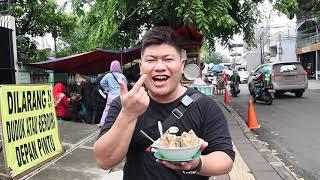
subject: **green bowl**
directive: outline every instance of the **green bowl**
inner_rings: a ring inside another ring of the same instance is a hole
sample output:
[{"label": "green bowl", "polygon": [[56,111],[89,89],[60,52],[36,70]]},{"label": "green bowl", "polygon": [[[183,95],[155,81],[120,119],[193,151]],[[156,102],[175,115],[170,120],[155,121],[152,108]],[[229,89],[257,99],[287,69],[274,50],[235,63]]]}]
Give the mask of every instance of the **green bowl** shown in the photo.
[{"label": "green bowl", "polygon": [[171,162],[177,164],[182,163],[180,162],[190,161],[194,159],[196,159],[200,157],[201,156],[201,152],[199,151],[191,158],[186,159],[182,159],[176,160],[178,159],[171,160],[173,159],[168,159],[164,157],[163,156],[160,152],[156,150],[156,153],[155,151],[154,156],[158,159]]},{"label": "green bowl", "polygon": [[[193,146],[188,147],[174,148],[170,148],[160,147],[154,144],[152,145],[162,156],[164,158],[171,161],[185,161],[192,160],[195,155],[199,152],[200,148],[204,141],[203,139],[199,138],[199,143]],[[160,140],[161,139],[157,139],[155,144],[159,144]]]}]

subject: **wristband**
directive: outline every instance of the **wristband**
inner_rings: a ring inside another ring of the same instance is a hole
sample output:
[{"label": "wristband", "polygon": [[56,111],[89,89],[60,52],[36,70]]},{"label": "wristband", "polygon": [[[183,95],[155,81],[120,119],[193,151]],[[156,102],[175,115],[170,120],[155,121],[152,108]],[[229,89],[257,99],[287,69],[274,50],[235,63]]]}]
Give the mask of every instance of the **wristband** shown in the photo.
[{"label": "wristband", "polygon": [[183,171],[182,170],[183,174],[199,174],[201,169],[202,163],[202,161],[200,157],[198,165],[194,168],[189,170]]}]

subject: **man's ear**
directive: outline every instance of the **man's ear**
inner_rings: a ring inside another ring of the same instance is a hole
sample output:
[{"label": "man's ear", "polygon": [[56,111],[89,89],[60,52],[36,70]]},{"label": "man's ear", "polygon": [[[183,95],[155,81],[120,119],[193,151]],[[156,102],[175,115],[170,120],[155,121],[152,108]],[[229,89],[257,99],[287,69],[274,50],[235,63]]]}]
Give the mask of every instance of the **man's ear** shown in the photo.
[{"label": "man's ear", "polygon": [[139,66],[140,76],[142,75],[141,70],[141,64],[142,60],[140,58],[139,62]]},{"label": "man's ear", "polygon": [[181,72],[183,73],[184,72],[184,68],[186,64],[186,60],[181,60],[182,66]]}]

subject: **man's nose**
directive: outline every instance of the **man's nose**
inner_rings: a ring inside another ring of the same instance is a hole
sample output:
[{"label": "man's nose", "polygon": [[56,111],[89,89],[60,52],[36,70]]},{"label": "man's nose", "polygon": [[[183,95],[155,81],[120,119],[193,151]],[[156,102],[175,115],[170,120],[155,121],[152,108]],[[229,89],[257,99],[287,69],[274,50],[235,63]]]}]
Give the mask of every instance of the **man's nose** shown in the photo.
[{"label": "man's nose", "polygon": [[157,71],[161,71],[165,70],[166,67],[163,61],[162,60],[158,60],[154,67],[154,70]]}]

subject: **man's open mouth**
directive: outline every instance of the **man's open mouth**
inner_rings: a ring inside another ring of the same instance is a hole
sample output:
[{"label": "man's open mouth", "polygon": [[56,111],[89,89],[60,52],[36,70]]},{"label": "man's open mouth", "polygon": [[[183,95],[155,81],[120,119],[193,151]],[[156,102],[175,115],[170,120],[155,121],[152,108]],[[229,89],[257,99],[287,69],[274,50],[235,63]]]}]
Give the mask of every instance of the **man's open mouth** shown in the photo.
[{"label": "man's open mouth", "polygon": [[169,78],[169,76],[165,75],[156,75],[158,76],[154,76],[153,79],[152,77],[153,81],[158,82],[164,82],[168,80]]}]

